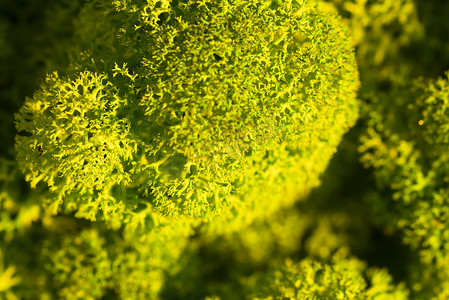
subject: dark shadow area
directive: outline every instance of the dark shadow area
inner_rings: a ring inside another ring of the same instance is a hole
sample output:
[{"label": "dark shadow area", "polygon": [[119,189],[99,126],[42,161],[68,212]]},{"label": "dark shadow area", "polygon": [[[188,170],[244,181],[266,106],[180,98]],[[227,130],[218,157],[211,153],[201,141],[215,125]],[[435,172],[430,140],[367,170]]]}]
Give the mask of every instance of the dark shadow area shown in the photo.
[{"label": "dark shadow area", "polygon": [[352,254],[368,263],[368,266],[374,267],[387,268],[397,284],[407,279],[407,266],[413,254],[409,247],[403,245],[401,233],[392,228],[397,218],[395,204],[388,189],[381,190],[377,188],[372,171],[363,167],[359,161],[360,156],[357,150],[362,129],[361,121],[357,126],[344,136],[343,140],[322,177],[322,185],[313,191],[303,208],[313,211],[318,215],[326,215],[341,214],[347,217],[349,221],[346,226],[335,227],[336,232],[341,230],[350,237],[348,241]]}]

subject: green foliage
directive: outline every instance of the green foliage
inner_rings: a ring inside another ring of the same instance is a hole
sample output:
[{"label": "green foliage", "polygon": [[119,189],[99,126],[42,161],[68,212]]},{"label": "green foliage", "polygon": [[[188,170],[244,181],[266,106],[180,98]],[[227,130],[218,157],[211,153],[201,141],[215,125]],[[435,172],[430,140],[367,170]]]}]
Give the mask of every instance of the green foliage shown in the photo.
[{"label": "green foliage", "polygon": [[96,231],[90,230],[84,230],[77,236],[67,236],[51,241],[57,245],[44,244],[42,256],[46,267],[52,276],[52,286],[57,292],[59,298],[80,299],[84,299],[88,298],[93,299],[101,297],[105,288],[111,283],[107,281],[111,276],[111,266],[108,258],[108,254],[104,248],[105,240]]},{"label": "green foliage", "polygon": [[236,228],[262,215],[269,215],[279,207],[293,202],[298,193],[305,194],[318,183],[318,178],[346,129],[353,124],[357,112],[355,98],[358,81],[353,55],[346,30],[335,15],[322,13],[316,10],[313,3],[259,3],[211,1],[206,3],[158,2],[137,3],[100,1],[96,6],[86,4],[75,21],[76,27],[73,40],[76,46],[66,52],[72,57],[69,68],[61,71],[68,76],[49,75],[39,91],[26,100],[17,117],[17,158],[33,188],[41,181],[50,187],[47,205],[51,212],[71,212],[82,218],[107,220],[115,225],[131,222],[137,209],[172,217],[187,215],[208,220],[218,216],[225,220],[233,217]]},{"label": "green foliage", "polygon": [[[18,151],[18,162],[26,168],[31,164],[29,168],[35,172],[25,178],[31,182],[31,187],[35,187],[38,182],[43,180],[51,187],[56,186],[61,194],[71,190],[82,190],[88,188],[99,190],[110,184],[119,184],[126,180],[121,160],[128,161],[132,158],[133,148],[129,141],[128,125],[126,121],[117,117],[119,108],[126,105],[124,99],[120,99],[114,87],[108,82],[106,77],[88,72],[83,72],[73,81],[64,82],[56,75],[48,77],[46,84],[34,97],[43,101],[26,102],[19,113],[25,118],[18,119],[17,130],[28,132],[31,136],[19,136],[17,142],[28,151]],[[86,158],[93,158],[88,162]]]},{"label": "green foliage", "polygon": [[[16,162],[3,159],[1,243],[4,281],[1,297],[75,299],[121,298],[156,299],[164,291],[167,281],[182,271],[180,260],[184,253],[194,251],[197,239],[207,243],[222,233],[230,236],[257,220],[261,221],[306,195],[315,186],[345,131],[354,124],[357,114],[356,92],[360,84],[348,31],[336,14],[319,12],[314,1],[103,1],[91,2],[52,1],[42,8],[36,0],[22,7],[38,19],[15,24],[7,20],[22,10],[19,4],[6,3],[2,16],[1,36],[25,38],[33,27],[45,31],[30,44],[30,58],[23,61],[27,68],[6,63],[2,77],[15,67],[31,74],[17,76],[17,84],[5,83],[5,97],[12,106],[0,111],[10,117],[25,97],[24,102],[16,114]],[[2,39],[6,45],[1,59],[16,61],[24,54],[9,50],[23,45],[21,39]],[[30,87],[13,99],[7,94],[26,85]],[[24,182],[19,171],[23,172],[30,187]],[[290,237],[284,236],[286,246]]]},{"label": "green foliage", "polygon": [[406,280],[412,289],[412,297],[420,299],[445,299],[447,295],[447,281],[446,219],[447,204],[444,199],[447,192],[445,184],[447,159],[446,154],[445,109],[448,96],[447,79],[438,79],[449,66],[447,31],[447,21],[448,5],[434,1],[332,1],[340,12],[347,17],[358,47],[357,56],[362,81],[361,96],[365,101],[361,108],[362,123],[358,132],[361,138],[358,146],[355,142],[353,147],[358,147],[362,164],[371,171],[377,191],[364,192],[361,196],[368,205],[373,222],[403,236],[404,243],[416,252],[418,257],[409,258]]},{"label": "green foliage", "polygon": [[[5,143],[0,152],[0,299],[445,299],[449,297],[448,205],[447,108],[449,100],[448,74],[442,71],[449,69],[448,4],[427,0],[256,0],[177,0],[7,1],[0,2],[0,135]],[[343,134],[356,122],[360,103],[360,120],[340,144]]]},{"label": "green foliage", "polygon": [[[379,109],[370,113],[369,126],[366,135],[362,136],[362,162],[369,167],[373,167],[379,186],[391,189],[392,197],[396,202],[396,212],[394,222],[404,233],[404,241],[419,251],[421,262],[436,272],[434,280],[448,281],[446,273],[448,258],[447,240],[448,234],[447,204],[445,198],[447,191],[447,140],[445,114],[449,97],[449,85],[447,79],[441,79],[427,83],[422,81],[414,81],[412,86],[407,88],[408,92],[403,91],[401,95],[407,95],[407,101],[397,103],[394,107],[390,107],[388,113]],[[389,114],[394,114],[394,118]]]},{"label": "green foliage", "polygon": [[[365,270],[365,266],[359,261],[355,259],[348,259],[338,258],[336,262],[325,264],[308,259],[304,260],[297,264],[287,261],[284,266],[268,273],[266,277],[257,282],[256,287],[262,287],[261,291],[256,293],[250,297],[256,299],[281,299],[285,298],[294,299],[396,299],[407,299],[408,295],[403,286],[395,287],[391,285],[392,281],[391,276],[384,270]],[[364,277],[365,273],[371,287],[368,287]]]},{"label": "green foliage", "polygon": [[[55,203],[50,203],[51,208],[56,214],[59,202],[72,197],[75,203],[66,203],[68,211],[78,208],[80,217],[95,219],[95,212],[102,208],[107,214],[119,209],[108,206],[108,194],[114,185],[129,183],[130,179],[124,168],[127,161],[131,160],[137,146],[132,140],[129,133],[129,125],[127,121],[117,117],[118,110],[125,105],[126,100],[120,98],[116,89],[108,82],[105,76],[95,74],[85,71],[72,81],[63,81],[55,74],[48,77],[44,87],[34,95],[36,101],[26,101],[20,112],[21,117],[17,123],[17,130],[32,134],[28,136],[17,136],[17,142],[23,150],[18,152],[17,158],[22,169],[29,168],[31,172],[26,175],[26,179],[31,182],[32,189],[41,181],[46,182],[55,196]],[[75,201],[83,202],[83,197],[87,197],[85,207],[77,205]],[[98,191],[104,192],[98,196]]]},{"label": "green foliage", "polygon": [[[369,87],[368,83],[372,80],[379,77],[392,76],[393,72],[398,73],[406,72],[409,66],[399,63],[406,61],[403,49],[424,38],[424,25],[419,21],[418,10],[414,1],[410,0],[391,1],[393,0],[381,1],[353,0],[329,0],[341,14],[346,17],[346,21],[352,30],[353,41],[355,46],[357,46],[357,58],[363,79],[364,87]],[[372,68],[377,68],[376,72],[371,72]]]}]

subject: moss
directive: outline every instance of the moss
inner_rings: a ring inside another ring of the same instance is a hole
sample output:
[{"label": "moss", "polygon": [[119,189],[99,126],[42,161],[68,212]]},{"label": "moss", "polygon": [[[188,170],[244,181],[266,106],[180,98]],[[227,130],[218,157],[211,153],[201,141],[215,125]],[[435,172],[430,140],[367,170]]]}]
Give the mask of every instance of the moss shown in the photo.
[{"label": "moss", "polygon": [[[315,185],[345,131],[354,123],[357,116],[356,91],[358,87],[358,75],[347,30],[336,15],[319,12],[313,2],[285,3],[209,1],[204,3],[160,2],[136,2],[116,1],[111,4],[104,1],[96,6],[86,4],[75,21],[74,48],[66,51],[73,57],[69,68],[60,71],[68,76],[49,75],[46,82],[32,97],[28,98],[17,117],[17,129],[22,133],[17,139],[17,150],[22,169],[33,187],[41,181],[49,185],[53,199],[47,205],[56,213],[60,201],[64,212],[77,211],[77,216],[94,220],[100,215],[109,220],[108,210],[118,213],[113,217],[129,221],[133,209],[140,204],[150,208],[146,211],[175,218],[184,215],[196,217],[207,221],[217,217],[234,220],[230,228],[236,228],[262,215],[269,215],[279,207],[292,203],[298,193],[305,195]],[[113,194],[119,185],[122,194]]]}]

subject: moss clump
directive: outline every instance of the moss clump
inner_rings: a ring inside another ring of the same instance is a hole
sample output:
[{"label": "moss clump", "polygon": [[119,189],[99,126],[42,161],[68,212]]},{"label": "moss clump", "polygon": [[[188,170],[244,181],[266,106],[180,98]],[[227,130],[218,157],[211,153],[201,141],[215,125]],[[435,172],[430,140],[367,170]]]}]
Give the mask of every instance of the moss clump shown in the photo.
[{"label": "moss clump", "polygon": [[78,217],[94,220],[100,217],[116,224],[131,220],[136,210],[173,217],[187,215],[210,221],[217,216],[234,221],[236,228],[262,215],[268,215],[302,195],[318,184],[318,176],[324,169],[345,131],[354,123],[357,116],[356,93],[358,86],[358,75],[347,29],[335,14],[319,12],[314,1],[297,2],[267,1],[210,1],[185,3],[181,1],[138,1],[131,4],[127,1],[99,1],[98,5],[85,4],[74,22],[73,48],[66,50],[72,61],[67,68],[59,70],[62,75],[50,75],[39,91],[27,99],[17,117],[18,138],[16,147],[21,168],[33,186],[42,182],[50,187],[47,205],[54,212],[76,212]]}]

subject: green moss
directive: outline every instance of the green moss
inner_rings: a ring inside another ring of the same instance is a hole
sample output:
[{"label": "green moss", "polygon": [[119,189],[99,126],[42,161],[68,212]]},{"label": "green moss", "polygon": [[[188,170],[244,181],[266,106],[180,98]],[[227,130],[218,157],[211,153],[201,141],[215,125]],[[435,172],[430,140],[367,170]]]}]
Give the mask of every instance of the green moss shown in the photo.
[{"label": "green moss", "polygon": [[[396,213],[393,222],[405,233],[404,241],[419,251],[421,262],[427,265],[428,271],[435,274],[435,280],[447,281],[444,269],[447,270],[448,252],[445,246],[447,235],[447,205],[445,201],[447,173],[447,151],[445,113],[449,96],[449,86],[446,78],[428,82],[422,81],[414,81],[412,86],[403,87],[402,95],[408,95],[407,102],[400,102],[390,109],[404,112],[403,118],[389,118],[389,114],[379,111],[370,113],[370,127],[368,133],[363,136],[361,150],[363,154],[362,159],[365,165],[374,168],[379,187],[389,188],[395,201]],[[442,293],[443,286],[435,289],[432,293]],[[394,132],[389,128],[397,128]],[[422,289],[416,285],[416,290]],[[379,122],[384,126],[378,126]]]},{"label": "green moss", "polygon": [[[255,221],[261,222],[306,196],[318,181],[342,136],[354,123],[357,116],[356,92],[359,86],[358,73],[348,30],[336,14],[319,11],[315,1],[101,1],[92,2],[54,1],[43,7],[38,0],[22,6],[11,1],[5,3],[0,15],[7,26],[0,27],[0,43],[6,43],[0,59],[10,60],[0,72],[1,78],[19,78],[15,83],[6,82],[3,96],[11,106],[0,110],[11,126],[12,111],[16,111],[16,163],[1,158],[0,275],[6,282],[0,289],[0,298],[97,299],[157,299],[162,297],[168,282],[183,270],[183,254],[195,250],[198,237],[206,245],[215,239],[217,233],[232,236]],[[271,245],[285,227],[292,231],[294,226],[270,228],[274,233],[265,244],[268,249],[250,258],[259,262],[278,250]],[[296,251],[284,233],[280,257]],[[248,249],[257,249],[257,241],[248,242]],[[296,216],[291,216],[293,224],[302,224]],[[16,24],[8,19],[16,15],[20,20]],[[14,130],[4,129],[11,136]]]},{"label": "green moss", "polygon": [[[284,298],[297,299],[408,299],[408,293],[403,286],[393,286],[391,276],[383,270],[374,269],[366,271],[366,267],[361,262],[356,259],[346,258],[348,259],[340,258],[334,263],[324,264],[311,260],[304,260],[297,264],[287,261],[284,266],[268,273],[266,277],[256,284],[257,287],[265,287],[261,290],[252,295],[253,299],[280,299]],[[368,287],[364,277],[365,271],[371,286]]]},{"label": "green moss", "polygon": [[94,220],[98,217],[104,219],[129,220],[137,206],[148,208],[147,212],[173,217],[185,215],[211,220],[217,216],[224,219],[234,218],[235,228],[262,215],[269,215],[280,207],[293,202],[298,194],[305,195],[314,186],[345,131],[354,123],[357,113],[355,94],[358,87],[357,71],[347,30],[336,15],[317,11],[314,2],[285,3],[209,1],[204,3],[160,2],[136,2],[116,1],[111,4],[104,1],[99,6],[85,5],[75,23],[75,47],[67,51],[72,57],[70,68],[61,71],[65,76],[49,75],[46,84],[26,101],[17,117],[17,129],[23,133],[17,140],[18,160],[32,186],[42,182],[48,185],[52,195],[48,205],[55,213],[60,203],[64,212],[77,211],[77,216]]}]

